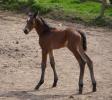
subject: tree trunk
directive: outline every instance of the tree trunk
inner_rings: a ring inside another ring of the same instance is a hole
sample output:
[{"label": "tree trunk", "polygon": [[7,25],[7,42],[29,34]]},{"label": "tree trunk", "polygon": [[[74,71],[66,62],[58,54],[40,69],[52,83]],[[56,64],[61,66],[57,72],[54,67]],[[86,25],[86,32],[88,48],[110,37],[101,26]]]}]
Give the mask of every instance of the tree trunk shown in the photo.
[{"label": "tree trunk", "polygon": [[102,2],[101,6],[100,15],[99,14],[98,18],[102,18],[104,15],[104,14],[106,7],[107,3],[106,0],[102,0],[101,4]]}]

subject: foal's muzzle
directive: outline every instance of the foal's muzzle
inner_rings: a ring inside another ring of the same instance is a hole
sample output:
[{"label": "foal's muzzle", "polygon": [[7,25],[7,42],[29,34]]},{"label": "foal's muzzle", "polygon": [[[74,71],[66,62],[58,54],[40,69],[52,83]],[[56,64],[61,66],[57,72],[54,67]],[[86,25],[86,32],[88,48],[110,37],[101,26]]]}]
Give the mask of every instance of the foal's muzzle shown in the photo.
[{"label": "foal's muzzle", "polygon": [[27,29],[25,29],[23,30],[25,34],[28,34],[29,33]]}]

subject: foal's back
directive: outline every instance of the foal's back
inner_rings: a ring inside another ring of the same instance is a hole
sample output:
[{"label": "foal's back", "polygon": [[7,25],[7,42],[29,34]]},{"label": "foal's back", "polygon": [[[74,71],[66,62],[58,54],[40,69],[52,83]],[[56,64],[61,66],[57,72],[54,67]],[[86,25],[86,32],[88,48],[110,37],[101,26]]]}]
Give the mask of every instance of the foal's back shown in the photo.
[{"label": "foal's back", "polygon": [[48,34],[44,36],[40,39],[40,43],[43,43],[39,45],[43,45],[43,47],[53,49],[57,49],[67,46],[71,44],[71,42],[74,42],[74,46],[76,42],[77,44],[77,41],[80,41],[80,34],[76,31],[71,30],[73,29],[68,28],[64,30],[59,30],[55,28],[56,29],[51,29],[49,33],[45,33]]}]

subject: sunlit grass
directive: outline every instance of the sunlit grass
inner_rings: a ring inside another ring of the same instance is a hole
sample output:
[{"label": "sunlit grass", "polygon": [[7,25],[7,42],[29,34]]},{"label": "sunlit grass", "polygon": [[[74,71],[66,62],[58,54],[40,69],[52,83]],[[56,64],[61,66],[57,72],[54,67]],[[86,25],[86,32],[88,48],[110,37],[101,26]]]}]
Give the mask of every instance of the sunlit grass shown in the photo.
[{"label": "sunlit grass", "polygon": [[[56,10],[57,10],[56,14],[58,15],[58,11],[59,12],[62,11],[61,17],[62,15],[64,19],[64,15],[65,16],[71,15],[73,17],[71,18],[76,17],[83,20],[84,21],[89,21],[95,18],[99,15],[100,11],[101,4],[97,2],[94,2],[94,0],[88,1],[82,3],[81,4],[79,0],[31,0],[29,3],[29,0],[18,0],[18,2],[7,2],[4,4],[0,4],[1,8],[4,8],[10,10],[16,10],[20,9],[25,6],[25,7],[29,7],[33,9],[34,11],[38,11],[39,10],[41,14],[46,14],[50,12],[55,12],[53,13],[54,15]],[[105,17],[111,19],[112,19],[112,8],[110,8],[105,11]],[[58,17],[60,16],[58,16],[56,16]]]}]

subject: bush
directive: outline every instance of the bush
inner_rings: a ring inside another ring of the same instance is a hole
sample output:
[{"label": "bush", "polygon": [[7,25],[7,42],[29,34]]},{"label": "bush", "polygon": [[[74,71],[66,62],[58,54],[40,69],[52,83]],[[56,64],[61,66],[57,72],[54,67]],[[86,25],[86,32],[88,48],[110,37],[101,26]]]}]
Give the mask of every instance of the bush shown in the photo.
[{"label": "bush", "polygon": [[52,7],[48,5],[47,7],[43,5],[39,4],[38,4],[37,0],[2,0],[1,2],[3,3],[0,3],[0,8],[2,9],[14,11],[14,10],[25,11],[27,10],[25,9],[29,9],[31,11],[38,11],[39,9],[40,13],[44,14],[42,13],[46,13],[52,10]]}]

